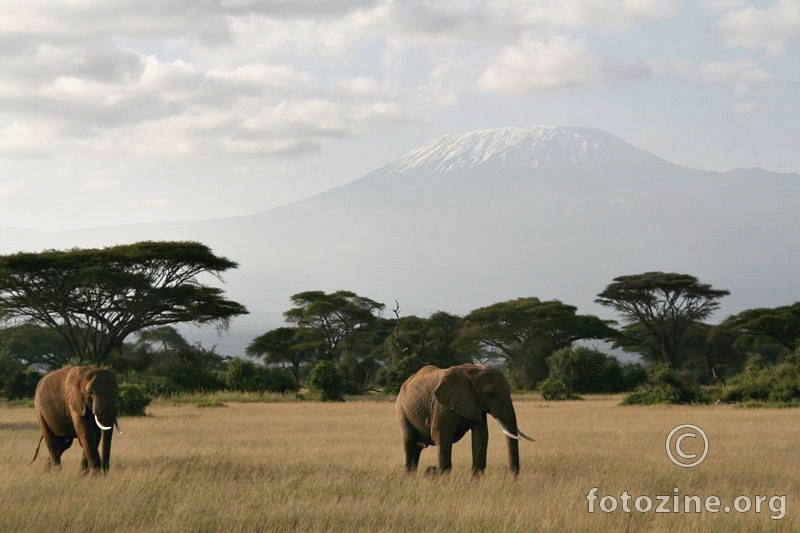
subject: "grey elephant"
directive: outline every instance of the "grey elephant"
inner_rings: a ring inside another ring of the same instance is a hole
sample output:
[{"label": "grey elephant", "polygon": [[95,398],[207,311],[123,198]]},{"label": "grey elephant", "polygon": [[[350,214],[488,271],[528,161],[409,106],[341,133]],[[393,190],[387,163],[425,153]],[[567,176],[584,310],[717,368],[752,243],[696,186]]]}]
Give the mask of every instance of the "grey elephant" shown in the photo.
[{"label": "grey elephant", "polygon": [[412,473],[417,469],[422,448],[432,445],[438,445],[438,474],[450,471],[452,445],[470,431],[472,439],[472,476],[478,476],[485,470],[488,439],[487,412],[499,421],[507,440],[510,468],[514,475],[518,474],[520,466],[519,459],[518,440],[522,438],[533,440],[519,430],[507,380],[499,370],[480,364],[463,364],[444,369],[431,365],[424,366],[404,382],[397,397],[395,407],[401,429],[405,453],[405,467],[407,472]]},{"label": "grey elephant", "polygon": [[47,373],[37,384],[34,401],[35,412],[42,432],[33,460],[37,458],[42,439],[46,443],[49,453],[49,464],[58,466],[61,462],[61,456],[72,444],[76,437],[84,451],[81,466],[83,473],[87,473],[90,467],[95,471],[108,471],[109,467],[113,426],[117,424],[117,399],[118,389],[115,377],[111,370],[94,366],[69,366]]}]

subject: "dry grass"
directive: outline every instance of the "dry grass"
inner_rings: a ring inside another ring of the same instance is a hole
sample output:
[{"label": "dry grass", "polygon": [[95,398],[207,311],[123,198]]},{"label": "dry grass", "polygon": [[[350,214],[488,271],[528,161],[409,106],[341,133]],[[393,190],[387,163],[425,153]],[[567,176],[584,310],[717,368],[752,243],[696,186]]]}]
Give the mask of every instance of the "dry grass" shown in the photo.
[{"label": "dry grass", "polygon": [[[538,441],[520,444],[522,472],[515,481],[507,471],[504,440],[496,424],[490,424],[489,466],[482,480],[470,480],[469,438],[455,445],[452,474],[442,478],[406,477],[402,470],[402,450],[391,401],[357,401],[340,404],[300,403],[230,403],[223,407],[200,408],[195,405],[157,402],[148,408],[149,417],[121,419],[124,435],[115,434],[110,475],[81,477],[77,445],[65,453],[62,471],[45,472],[43,457],[29,465],[38,436],[31,407],[0,407],[0,531],[417,531],[666,531],[800,530],[800,514],[794,507],[800,500],[800,453],[800,411],[741,409],[724,406],[702,407],[621,407],[618,398],[593,398],[580,402],[546,403],[527,397],[516,400],[521,427]],[[671,495],[676,486],[682,495],[717,496],[729,506],[738,495],[786,495],[786,517],[771,521],[772,511],[710,514],[602,513],[589,514],[586,496],[591,487],[598,487],[598,495]],[[681,423],[695,423],[707,432],[712,446],[704,464],[692,469],[677,468],[665,457],[664,440],[670,429]],[[435,449],[424,450],[421,468],[435,464]]]}]

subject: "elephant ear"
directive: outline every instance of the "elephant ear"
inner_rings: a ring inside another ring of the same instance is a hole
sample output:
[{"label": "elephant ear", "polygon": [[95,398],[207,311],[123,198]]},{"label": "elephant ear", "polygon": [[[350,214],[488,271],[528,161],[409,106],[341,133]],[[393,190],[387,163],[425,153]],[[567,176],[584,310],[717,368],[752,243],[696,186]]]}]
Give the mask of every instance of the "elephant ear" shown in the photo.
[{"label": "elephant ear", "polygon": [[67,371],[66,378],[64,382],[64,395],[70,411],[77,413],[82,416],[86,414],[87,406],[82,388],[83,378],[83,374],[78,367],[72,367]]},{"label": "elephant ear", "polygon": [[479,402],[472,380],[466,375],[457,369],[449,369],[443,376],[434,392],[437,399],[444,406],[454,411],[461,416],[470,419],[478,421],[482,419],[482,411]]}]

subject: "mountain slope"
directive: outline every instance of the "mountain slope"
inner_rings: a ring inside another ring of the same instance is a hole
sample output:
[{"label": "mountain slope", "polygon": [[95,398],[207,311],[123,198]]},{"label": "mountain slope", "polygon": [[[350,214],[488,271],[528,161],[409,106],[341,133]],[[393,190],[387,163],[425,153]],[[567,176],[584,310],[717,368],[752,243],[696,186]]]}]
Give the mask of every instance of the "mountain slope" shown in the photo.
[{"label": "mountain slope", "polygon": [[592,300],[615,276],[651,270],[686,272],[733,294],[724,300],[720,316],[750,307],[780,305],[800,299],[796,274],[800,261],[800,176],[753,169],[719,173],[681,167],[638,149],[605,132],[586,128],[535,127],[498,129],[440,137],[360,179],[301,202],[249,216],[199,222],[148,224],[58,233],[37,232],[24,234],[0,229],[1,252],[49,247],[94,246],[145,239],[197,239],[242,265],[227,277],[226,291],[249,307],[252,315],[234,322],[231,338],[220,346],[237,352],[254,336],[278,324],[292,294],[300,291],[349,289],[382,302],[400,301],[401,313],[426,315],[438,309],[459,313],[520,295],[562,299],[586,312],[609,315]]}]

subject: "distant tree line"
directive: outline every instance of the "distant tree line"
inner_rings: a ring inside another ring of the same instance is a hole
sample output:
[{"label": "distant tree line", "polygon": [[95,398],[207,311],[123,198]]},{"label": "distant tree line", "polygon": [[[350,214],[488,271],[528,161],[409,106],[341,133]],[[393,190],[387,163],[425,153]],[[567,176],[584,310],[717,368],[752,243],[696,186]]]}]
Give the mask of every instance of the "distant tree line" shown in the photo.
[{"label": "distant tree line", "polygon": [[[109,365],[123,377],[123,391],[146,395],[226,389],[249,391],[296,391],[306,386],[332,400],[373,390],[395,392],[409,374],[428,363],[444,367],[474,360],[504,368],[513,386],[520,390],[539,390],[546,399],[572,398],[582,393],[633,391],[625,400],[632,403],[726,401],[800,402],[800,304],[743,311],[714,326],[706,322],[728,291],[716,289],[687,274],[652,272],[617,277],[595,299],[618,314],[618,322],[578,313],[575,307],[560,301],[525,297],[490,304],[460,316],[440,311],[427,317],[405,316],[396,300],[389,314],[386,305],[350,291],[307,291],[293,295],[284,316],[286,325],[267,331],[251,341],[242,357],[228,357],[183,338],[173,324],[188,322],[226,327],[229,318],[248,312],[242,305],[225,298],[222,291],[200,282],[208,274],[219,276],[237,263],[217,256],[199,242],[146,242],[100,249],[81,249],[0,256],[0,316],[7,326],[0,330],[0,384],[5,398],[29,397],[41,373],[70,362],[92,362]],[[609,345],[639,356],[643,364],[624,364],[596,347]]]}]

